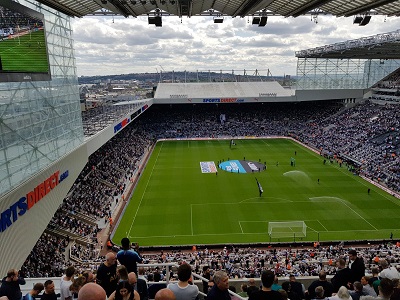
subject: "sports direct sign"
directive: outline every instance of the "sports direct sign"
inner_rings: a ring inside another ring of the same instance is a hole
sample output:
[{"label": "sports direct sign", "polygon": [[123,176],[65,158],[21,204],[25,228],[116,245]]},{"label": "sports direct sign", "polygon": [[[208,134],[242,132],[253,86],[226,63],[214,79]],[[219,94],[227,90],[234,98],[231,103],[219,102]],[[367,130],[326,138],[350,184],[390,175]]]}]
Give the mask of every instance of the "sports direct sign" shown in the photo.
[{"label": "sports direct sign", "polygon": [[55,187],[60,184],[63,180],[67,178],[69,174],[67,170],[61,174],[59,170],[58,170],[42,182],[41,182],[34,188],[25,195],[21,197],[13,204],[7,209],[1,212],[0,227],[0,232],[4,232],[8,228],[22,216],[29,210],[38,202],[43,199],[46,195],[50,194]]}]

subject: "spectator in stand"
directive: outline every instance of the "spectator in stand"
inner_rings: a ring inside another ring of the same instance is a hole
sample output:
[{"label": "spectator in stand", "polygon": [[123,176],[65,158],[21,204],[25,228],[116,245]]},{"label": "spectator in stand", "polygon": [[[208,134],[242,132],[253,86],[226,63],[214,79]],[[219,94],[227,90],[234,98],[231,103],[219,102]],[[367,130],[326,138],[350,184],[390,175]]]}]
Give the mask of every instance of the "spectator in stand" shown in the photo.
[{"label": "spectator in stand", "polygon": [[86,278],[80,275],[81,276],[79,276],[73,280],[72,284],[70,285],[69,290],[74,294],[78,294],[80,289],[86,284]]},{"label": "spectator in stand", "polygon": [[400,280],[398,279],[393,279],[392,282],[394,287],[393,292],[393,294],[392,294],[390,299],[393,300],[399,300],[400,298]]},{"label": "spectator in stand", "polygon": [[378,296],[377,295],[374,289],[369,283],[371,277],[367,276],[363,276],[360,283],[363,285],[363,291],[364,295],[369,295],[374,297]]},{"label": "spectator in stand", "polygon": [[247,298],[248,296],[247,292],[248,286],[248,285],[244,283],[242,284],[241,285],[241,292],[238,293],[239,296]]},{"label": "spectator in stand", "polygon": [[298,295],[299,295],[301,299],[304,299],[304,294],[305,288],[303,284],[299,282],[296,281],[296,277],[292,274],[290,274],[289,279],[289,280],[291,284],[291,290],[294,292]]},{"label": "spectator in stand", "polygon": [[400,279],[400,277],[399,273],[395,267],[389,265],[387,261],[387,260],[384,259],[380,261],[380,266],[382,270],[381,269],[380,276],[381,278],[396,279]]},{"label": "spectator in stand", "polygon": [[124,265],[121,265],[117,266],[117,275],[119,279],[119,281],[127,281],[128,279],[128,273],[127,269]]},{"label": "spectator in stand", "polygon": [[380,283],[379,288],[379,294],[378,298],[385,299],[385,300],[390,299],[394,291],[394,286],[393,282],[389,279],[387,278],[383,278]]},{"label": "spectator in stand", "polygon": [[113,292],[108,299],[109,300],[140,300],[140,297],[137,291],[135,291],[128,281],[119,281],[116,291]]},{"label": "spectator in stand", "polygon": [[203,266],[203,272],[202,276],[208,280],[208,281],[203,280],[202,282],[203,286],[203,293],[207,294],[212,286],[212,284],[210,284],[211,278],[210,268],[207,264],[206,266]]},{"label": "spectator in stand", "polygon": [[282,287],[279,283],[279,280],[277,276],[275,274],[275,277],[272,285],[271,288],[273,291],[277,291],[281,289],[282,289]]},{"label": "spectator in stand", "polygon": [[19,271],[15,269],[11,269],[7,272],[7,276],[3,278],[2,282],[0,289],[0,297],[2,296],[6,296],[10,300],[20,300],[22,297],[22,293],[20,287],[20,285],[25,285],[25,279],[19,276]]},{"label": "spectator in stand", "polygon": [[324,298],[333,296],[332,295],[333,287],[332,283],[328,282],[326,276],[326,272],[324,271],[320,271],[319,275],[319,279],[311,283],[311,284],[308,288],[308,294],[311,299],[315,298],[316,297],[315,292],[316,287],[321,286],[324,288]]},{"label": "spectator in stand", "polygon": [[[155,295],[158,291],[162,289],[167,288],[167,285],[164,283],[160,283],[161,278],[161,274],[157,271],[155,273],[154,271],[153,277],[154,283],[150,285],[149,284],[148,291],[149,299],[154,299]],[[150,279],[149,281],[151,281]]]},{"label": "spectator in stand", "polygon": [[357,281],[353,283],[354,289],[355,290],[349,290],[350,295],[353,300],[359,300],[361,296],[363,296],[367,295],[363,290],[363,286],[360,281],[359,283]]},{"label": "spectator in stand", "polygon": [[75,268],[73,266],[69,266],[65,271],[65,276],[64,274],[61,278],[60,285],[60,299],[63,300],[72,300],[73,296],[73,294],[71,290],[70,291],[70,286],[72,285],[75,272]]},{"label": "spectator in stand", "polygon": [[41,283],[35,283],[33,287],[30,292],[25,295],[22,299],[23,300],[34,300],[43,290],[44,289],[44,285]]},{"label": "spectator in stand", "polygon": [[44,292],[42,295],[41,299],[44,300],[57,300],[57,296],[55,293],[55,289],[54,282],[51,280],[46,280],[44,284]]},{"label": "spectator in stand", "polygon": [[136,274],[134,272],[130,272],[128,275],[128,280],[129,282],[135,290],[139,293],[140,299],[141,300],[148,300],[148,292],[147,285],[146,281],[140,278],[137,278]]},{"label": "spectator in stand", "polygon": [[78,294],[78,300],[104,300],[107,298],[106,294],[104,290],[100,285],[93,283],[88,283],[81,288]]},{"label": "spectator in stand", "polygon": [[165,288],[158,291],[155,296],[155,300],[176,300],[174,293],[169,289],[167,288]]},{"label": "spectator in stand", "polygon": [[346,263],[344,259],[340,258],[336,263],[337,267],[337,269],[336,273],[332,279],[331,278],[331,282],[333,285],[333,293],[337,293],[340,287],[343,286],[349,287],[350,280],[351,276],[351,271],[347,266],[346,268]]},{"label": "spectator in stand", "polygon": [[249,298],[250,294],[254,292],[259,290],[259,287],[258,287],[254,278],[249,278],[248,282],[247,293],[247,294]]},{"label": "spectator in stand", "polygon": [[311,299],[327,299],[324,295],[325,293],[324,288],[321,286],[317,286],[315,289],[315,297]]},{"label": "spectator in stand", "polygon": [[129,239],[125,237],[126,238],[122,238],[121,243],[122,250],[120,250],[117,254],[117,258],[119,262],[127,268],[128,273],[133,272],[137,275],[138,273],[137,267],[137,263],[141,263],[142,259],[138,253],[130,248],[130,241]]},{"label": "spectator in stand", "polygon": [[96,280],[97,284],[99,284],[106,292],[108,298],[116,289],[118,281],[117,272],[117,260],[115,254],[112,252],[108,252],[105,257],[106,259],[100,266],[97,271]]},{"label": "spectator in stand", "polygon": [[231,300],[230,295],[228,291],[229,285],[229,279],[227,273],[223,271],[217,271],[214,275],[213,277],[214,285],[210,290],[207,295],[207,299],[210,300]]},{"label": "spectator in stand", "polygon": [[352,299],[347,288],[345,286],[341,286],[338,291],[338,293],[331,297],[326,298],[329,300],[352,300]]},{"label": "spectator in stand", "polygon": [[364,263],[363,258],[357,256],[357,251],[352,249],[348,252],[349,256],[349,265],[348,265],[351,272],[350,282],[352,283],[356,281],[360,281],[362,276],[365,276],[365,267]]},{"label": "spectator in stand", "polygon": [[283,298],[281,294],[277,291],[273,291],[271,287],[275,279],[275,274],[271,271],[269,270],[262,272],[261,277],[262,286],[261,290],[251,293],[249,297],[249,300],[282,300]]},{"label": "spectator in stand", "polygon": [[167,288],[171,289],[174,293],[177,300],[195,300],[199,294],[199,290],[197,285],[189,284],[189,280],[191,279],[192,274],[192,270],[189,264],[183,262],[178,268],[178,283],[172,283],[168,284]]},{"label": "spectator in stand", "polygon": [[286,281],[282,283],[282,289],[286,291],[287,295],[290,300],[300,300],[302,299],[297,293],[293,291],[291,282],[290,281]]}]

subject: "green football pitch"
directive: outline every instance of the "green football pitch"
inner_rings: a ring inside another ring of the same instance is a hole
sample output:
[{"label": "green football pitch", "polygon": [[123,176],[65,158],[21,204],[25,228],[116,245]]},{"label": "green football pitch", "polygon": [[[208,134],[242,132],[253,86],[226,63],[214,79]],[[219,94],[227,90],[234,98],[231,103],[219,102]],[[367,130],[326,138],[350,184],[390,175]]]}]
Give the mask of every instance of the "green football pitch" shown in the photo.
[{"label": "green football pitch", "polygon": [[[155,147],[145,169],[113,236],[113,240],[117,243],[126,236],[143,246],[188,245],[283,242],[365,240],[388,239],[393,232],[394,239],[400,235],[400,200],[369,183],[347,170],[346,166],[328,162],[324,165],[322,157],[293,141],[285,139],[246,139],[236,141],[236,145],[230,148],[230,140],[203,140],[159,141]],[[201,173],[200,162],[214,162],[217,167],[219,161],[241,160],[266,163],[266,170],[246,173],[229,172],[218,169],[218,173]],[[269,236],[268,223],[285,221],[303,221],[307,225],[305,237],[289,226],[277,231],[289,233],[283,237]],[[262,185],[263,193],[260,197],[256,179]],[[292,156],[295,160],[295,166],[290,165]],[[368,195],[368,187],[372,191]]]},{"label": "green football pitch", "polygon": [[4,40],[0,40],[0,55],[3,71],[16,72],[40,72],[45,73],[49,72],[49,66],[47,58],[45,35],[44,30],[39,30],[34,32],[33,32],[9,39]]}]

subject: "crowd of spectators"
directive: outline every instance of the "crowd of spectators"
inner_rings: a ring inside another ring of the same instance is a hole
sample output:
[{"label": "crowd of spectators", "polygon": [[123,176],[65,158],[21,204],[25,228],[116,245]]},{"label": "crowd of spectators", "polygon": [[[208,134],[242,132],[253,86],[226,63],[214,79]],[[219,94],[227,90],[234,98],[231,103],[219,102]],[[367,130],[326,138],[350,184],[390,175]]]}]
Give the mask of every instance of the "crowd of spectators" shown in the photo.
[{"label": "crowd of spectators", "polygon": [[399,102],[400,100],[400,71],[396,71],[387,78],[379,82],[374,86],[372,88],[372,94],[370,98],[371,99],[386,101],[393,102]]},{"label": "crowd of spectators", "polygon": [[[251,136],[291,136],[324,153],[340,155],[352,158],[362,163],[361,174],[388,186],[396,192],[400,190],[399,149],[399,129],[400,111],[396,105],[382,105],[367,103],[345,109],[341,103],[336,101],[303,103],[282,103],[175,105],[154,105],[91,156],[68,195],[50,223],[69,233],[54,246],[59,254],[52,259],[55,265],[65,266],[67,256],[63,251],[69,238],[95,236],[99,228],[80,216],[84,215],[96,220],[107,220],[111,214],[112,204],[120,198],[133,176],[137,171],[142,158],[157,138],[177,138]],[[260,272],[259,265],[272,263],[279,266],[278,273],[286,274],[290,271],[300,275],[316,275],[325,261],[341,254],[337,249],[314,251],[299,250],[293,254],[246,248],[232,250],[228,257],[222,252],[198,253],[192,258],[194,269],[199,270],[203,264],[209,264],[217,269],[223,265],[228,270],[231,277],[240,277],[257,276]],[[60,269],[48,267],[36,262],[38,255],[48,255],[43,251],[43,243],[50,243],[48,235],[43,235],[26,261],[27,274],[34,278],[41,275],[58,276]],[[72,253],[81,263],[90,265],[93,260],[93,253],[90,249],[81,251],[75,246]],[[165,259],[179,259],[182,253],[164,254]],[[145,261],[162,260],[164,257],[144,255]],[[285,257],[291,264],[283,263],[276,257]],[[221,121],[221,114],[226,115],[226,120]]]}]

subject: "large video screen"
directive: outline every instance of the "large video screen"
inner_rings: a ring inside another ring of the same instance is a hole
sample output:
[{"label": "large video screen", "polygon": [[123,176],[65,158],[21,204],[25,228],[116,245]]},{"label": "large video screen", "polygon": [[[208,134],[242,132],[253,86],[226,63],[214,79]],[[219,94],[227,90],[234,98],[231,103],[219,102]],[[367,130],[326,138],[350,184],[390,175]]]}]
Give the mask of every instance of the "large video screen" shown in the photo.
[{"label": "large video screen", "polygon": [[0,82],[42,81],[46,81],[51,80],[46,40],[44,18],[43,14],[10,0],[0,0]]}]

